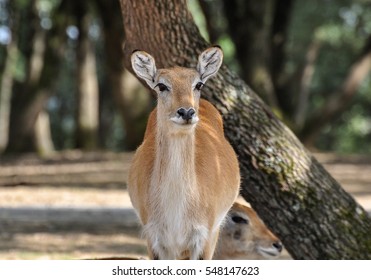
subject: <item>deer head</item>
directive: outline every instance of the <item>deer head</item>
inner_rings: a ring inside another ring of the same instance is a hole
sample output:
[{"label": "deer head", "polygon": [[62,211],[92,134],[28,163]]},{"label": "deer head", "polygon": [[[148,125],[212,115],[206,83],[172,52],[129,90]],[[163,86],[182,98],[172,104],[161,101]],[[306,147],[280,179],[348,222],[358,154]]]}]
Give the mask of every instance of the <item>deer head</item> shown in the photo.
[{"label": "deer head", "polygon": [[202,52],[199,57],[196,69],[177,67],[166,69],[157,69],[154,58],[149,54],[143,51],[134,51],[131,57],[132,67],[137,76],[146,82],[150,88],[156,92],[158,97],[158,119],[166,125],[172,130],[187,130],[194,127],[199,120],[198,112],[201,89],[207,80],[216,74],[222,64],[223,54],[222,50],[218,47],[211,47]]}]

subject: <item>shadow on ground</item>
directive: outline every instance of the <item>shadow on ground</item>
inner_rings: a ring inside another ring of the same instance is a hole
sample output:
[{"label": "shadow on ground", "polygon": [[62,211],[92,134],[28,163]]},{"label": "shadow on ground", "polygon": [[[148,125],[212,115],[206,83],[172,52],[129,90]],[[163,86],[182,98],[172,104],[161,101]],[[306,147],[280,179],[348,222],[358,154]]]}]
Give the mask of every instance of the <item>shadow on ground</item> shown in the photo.
[{"label": "shadow on ground", "polygon": [[[145,243],[140,237],[140,230],[126,190],[126,178],[132,154],[66,152],[45,160],[40,159],[32,155],[0,159],[0,259],[90,259],[116,256],[135,257],[142,257],[146,255]],[[359,203],[371,211],[371,158],[363,156],[341,156],[330,154],[317,154],[316,156],[325,167]]]}]

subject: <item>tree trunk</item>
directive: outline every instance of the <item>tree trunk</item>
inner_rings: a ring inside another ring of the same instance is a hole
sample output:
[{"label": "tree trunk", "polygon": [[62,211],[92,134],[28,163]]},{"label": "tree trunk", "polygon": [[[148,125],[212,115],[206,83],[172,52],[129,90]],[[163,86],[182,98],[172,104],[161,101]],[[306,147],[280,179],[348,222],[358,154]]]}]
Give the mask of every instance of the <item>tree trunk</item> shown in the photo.
[{"label": "tree trunk", "polygon": [[273,82],[270,71],[271,48],[271,37],[272,23],[275,6],[275,0],[250,1],[224,0],[224,8],[226,17],[228,21],[229,32],[236,48],[236,54],[242,70],[242,78],[273,108],[278,109],[278,104],[275,95]]},{"label": "tree trunk", "polygon": [[11,104],[11,100],[13,84],[13,67],[17,50],[16,44],[13,40],[7,47],[7,55],[4,69],[2,74],[0,92],[0,153],[5,149],[8,143],[9,133],[10,112]]},{"label": "tree trunk", "polygon": [[272,29],[271,34],[271,68],[273,79],[276,85],[280,80],[280,74],[284,67],[285,57],[286,59],[284,47],[286,43],[288,35],[288,25],[290,21],[290,17],[293,5],[293,0],[280,0],[276,2],[273,17]]},{"label": "tree trunk", "polygon": [[25,30],[23,36],[19,36],[18,48],[25,58],[27,64],[26,69],[26,77],[24,82],[15,84],[13,90],[11,102],[11,108],[9,128],[9,138],[7,147],[5,151],[7,153],[30,151],[34,150],[32,139],[33,137],[33,129],[38,113],[42,108],[46,100],[46,97],[38,94],[38,88],[41,75],[44,64],[46,33],[39,25],[35,1],[30,1],[29,5],[23,9],[26,9],[21,18],[22,26]]},{"label": "tree trunk", "polygon": [[86,150],[95,150],[98,146],[99,111],[99,96],[96,63],[94,48],[88,34],[89,30],[90,20],[87,9],[88,3],[83,1],[75,1],[75,9],[77,20],[77,25],[79,32],[77,51],[77,85],[78,103],[77,116],[76,147]]},{"label": "tree trunk", "polygon": [[287,59],[285,48],[288,36],[288,28],[293,7],[293,0],[276,0],[270,39],[271,46],[270,47],[270,69],[276,97],[279,107],[284,114],[290,116],[290,113],[294,111],[295,106],[291,100],[293,99],[293,95],[292,91],[288,90],[289,87],[285,69],[285,63]]},{"label": "tree trunk", "polygon": [[218,41],[222,35],[224,31],[220,23],[221,22],[220,17],[222,16],[220,12],[223,9],[219,6],[222,6],[222,1],[218,1],[200,0],[198,1],[205,18],[205,22],[207,30],[209,37],[209,42],[212,44],[217,44]]},{"label": "tree trunk", "polygon": [[[280,238],[291,255],[297,259],[371,259],[371,220],[364,209],[349,195],[341,187],[303,146],[288,128],[281,123],[264,103],[233,73],[224,66],[216,77],[207,83],[202,94],[217,107],[223,116],[226,135],[238,153],[243,181],[241,193],[271,229]],[[200,35],[186,6],[186,1],[166,0],[161,1],[149,0],[138,1],[132,0],[121,0],[125,32],[127,40],[125,45],[126,65],[130,68],[129,56],[134,49],[141,49],[153,55],[159,68],[176,65],[195,66],[198,54],[208,45]]]},{"label": "tree trunk", "polygon": [[[35,121],[34,141],[37,153],[41,156],[43,157],[47,157],[53,154],[55,150],[53,141],[52,140],[51,132],[50,127],[50,121],[48,112],[46,110],[42,110],[38,115],[36,122]],[[50,94],[45,94],[48,95]]]},{"label": "tree trunk", "polygon": [[142,141],[146,125],[146,121],[151,109],[151,96],[146,88],[131,74],[124,68],[124,55],[123,50],[124,32],[122,22],[122,17],[120,10],[119,2],[113,1],[98,0],[97,3],[103,23],[104,39],[104,43],[106,55],[106,61],[109,74],[111,89],[114,99],[121,116],[124,126],[125,136],[124,140],[125,144],[125,149],[130,150],[134,150],[139,146]]},{"label": "tree trunk", "polygon": [[65,24],[65,19],[58,16],[53,17],[53,28],[47,32],[41,28],[35,6],[35,1],[30,1],[25,9],[25,18],[21,18],[19,25],[23,27],[19,30],[27,29],[26,33],[18,36],[18,47],[27,61],[25,82],[19,83],[15,83],[12,94],[8,144],[5,153],[16,153],[28,151],[35,151],[34,134],[34,126],[40,112],[42,111],[49,96],[50,90],[47,90],[53,85],[58,75],[60,58],[62,47],[63,35]]}]

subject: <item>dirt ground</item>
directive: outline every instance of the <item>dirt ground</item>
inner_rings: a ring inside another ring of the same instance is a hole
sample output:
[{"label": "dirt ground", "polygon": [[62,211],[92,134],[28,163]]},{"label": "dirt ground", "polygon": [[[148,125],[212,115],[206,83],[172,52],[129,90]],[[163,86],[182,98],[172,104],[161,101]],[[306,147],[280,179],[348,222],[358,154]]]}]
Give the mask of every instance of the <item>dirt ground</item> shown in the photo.
[{"label": "dirt ground", "polygon": [[[140,237],[140,229],[136,221],[126,190],[126,177],[132,153],[82,153],[73,151],[57,155],[46,160],[41,160],[30,154],[19,158],[0,158],[0,259],[90,259],[116,256],[143,257],[146,253],[145,243]],[[342,156],[330,154],[315,154],[326,168],[359,203],[369,211],[371,210],[371,157],[359,156]]]}]

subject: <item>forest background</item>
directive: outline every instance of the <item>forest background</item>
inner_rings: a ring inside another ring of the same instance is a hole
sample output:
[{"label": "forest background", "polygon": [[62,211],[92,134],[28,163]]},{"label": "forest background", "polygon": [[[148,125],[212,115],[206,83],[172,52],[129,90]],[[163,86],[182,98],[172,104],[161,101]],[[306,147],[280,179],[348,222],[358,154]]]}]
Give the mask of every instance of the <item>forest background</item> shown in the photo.
[{"label": "forest background", "polygon": [[[25,0],[0,0],[0,152],[5,153],[36,152],[44,157],[56,151],[73,149],[94,150],[132,151],[140,144],[148,114],[155,104],[155,99],[124,67],[122,47],[125,38],[119,1]],[[272,108],[274,113],[289,126],[304,144],[311,149],[341,153],[371,153],[371,81],[370,77],[371,43],[371,3],[365,0],[265,1],[189,0],[189,7],[202,34],[210,43],[221,45],[225,53],[225,63],[238,73],[255,92]]]}]

